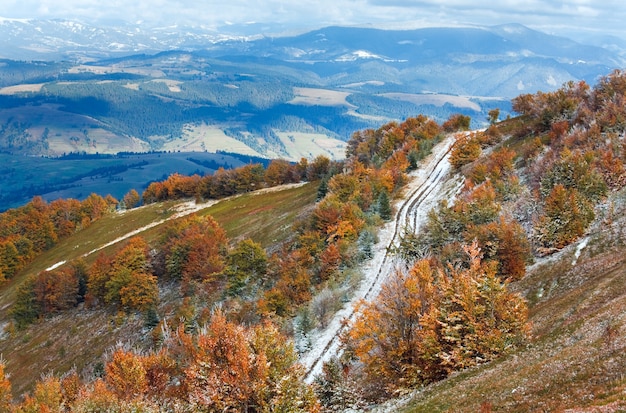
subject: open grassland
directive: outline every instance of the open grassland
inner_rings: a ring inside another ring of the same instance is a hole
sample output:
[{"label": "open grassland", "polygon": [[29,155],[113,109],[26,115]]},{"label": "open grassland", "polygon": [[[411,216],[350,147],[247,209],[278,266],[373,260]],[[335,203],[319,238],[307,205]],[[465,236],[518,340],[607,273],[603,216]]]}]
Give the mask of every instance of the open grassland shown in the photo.
[{"label": "open grassland", "polygon": [[547,411],[580,412],[626,412],[626,267],[624,218],[614,222],[601,221],[602,232],[592,230],[587,244],[575,244],[548,259],[542,259],[531,268],[528,275],[511,287],[527,297],[530,309],[531,335],[527,346],[495,362],[459,373],[444,381],[427,387],[417,393],[406,412],[543,412]]},{"label": "open grassland", "polygon": [[[181,210],[182,201],[154,204],[128,211],[122,214],[112,214],[96,222],[88,228],[63,241],[39,257],[0,289],[0,351],[10,374],[15,396],[32,389],[33,383],[40,375],[52,371],[56,374],[62,374],[74,368],[87,380],[98,375],[105,359],[103,355],[120,343],[128,347],[144,348],[152,343],[149,329],[145,328],[143,316],[139,314],[118,314],[112,309],[89,310],[80,307],[43,320],[21,331],[3,331],[10,318],[8,313],[18,287],[28,275],[35,274],[61,262],[83,257],[89,265],[99,254],[90,252],[134,231],[168,219]],[[210,214],[223,226],[233,243],[243,238],[251,238],[269,249],[293,235],[293,223],[314,204],[317,192],[317,184],[310,183],[285,189],[273,188],[222,200],[207,208],[196,212],[203,215]],[[160,285],[162,301],[158,314],[170,314],[173,300],[179,299],[176,286]],[[161,224],[139,232],[149,243],[155,241],[163,228]],[[102,250],[110,255],[125,242],[121,241]]]},{"label": "open grassland", "polygon": [[419,106],[424,105],[443,106],[447,104],[460,108],[470,109],[477,111],[481,110],[480,105],[474,102],[471,97],[440,94],[421,94],[399,93],[382,93],[381,96],[391,99],[409,102]]},{"label": "open grassland", "polygon": [[182,136],[178,139],[168,140],[163,145],[162,150],[167,151],[199,152],[206,151],[212,152],[219,151],[223,151],[254,156],[264,156],[248,146],[244,143],[226,135],[223,130],[229,125],[208,125],[203,123],[197,125],[189,124],[184,127]]},{"label": "open grassland", "polygon": [[290,160],[298,161],[303,157],[312,159],[319,155],[323,155],[331,159],[344,159],[347,143],[343,141],[318,133],[313,133],[277,131],[275,132],[283,144],[286,150],[290,155]]},{"label": "open grassland", "polygon": [[294,93],[295,97],[288,103],[294,104],[305,105],[334,106],[345,106],[351,108],[355,108],[355,106],[346,101],[347,96],[349,96],[350,92],[337,91],[328,89],[323,89],[300,87],[294,87]]},{"label": "open grassland", "polygon": [[221,202],[201,212],[212,215],[226,231],[228,236],[233,242],[247,238],[250,238],[258,242],[265,248],[269,248],[290,238],[293,234],[292,226],[295,221],[312,209],[317,195],[317,183],[309,183],[305,185],[282,191],[270,192],[259,195],[252,193],[230,199],[228,202]]},{"label": "open grassland", "polygon": [[0,95],[11,95],[20,93],[29,92],[33,93],[40,92],[44,84],[42,83],[35,84],[23,84],[11,86],[0,88]]}]

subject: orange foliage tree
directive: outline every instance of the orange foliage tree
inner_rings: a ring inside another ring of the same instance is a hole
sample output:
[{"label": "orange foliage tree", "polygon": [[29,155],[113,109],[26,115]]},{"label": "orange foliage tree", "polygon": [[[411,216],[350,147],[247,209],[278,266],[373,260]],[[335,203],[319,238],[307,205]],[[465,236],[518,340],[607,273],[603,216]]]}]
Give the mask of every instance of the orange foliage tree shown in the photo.
[{"label": "orange foliage tree", "polygon": [[174,224],[177,227],[166,231],[162,241],[166,272],[169,276],[183,281],[185,288],[197,283],[216,281],[225,267],[226,250],[227,242],[226,233],[213,218],[209,216],[205,217],[192,216]]},{"label": "orange foliage tree", "polygon": [[460,133],[457,134],[455,143],[451,150],[450,159],[450,164],[457,169],[477,159],[481,153],[480,142],[477,135],[474,133]]},{"label": "orange foliage tree", "polygon": [[346,349],[363,363],[366,379],[371,382],[384,385],[384,389],[388,394],[398,388],[420,384],[441,378],[454,371],[489,360],[504,352],[522,340],[526,333],[527,310],[523,299],[517,295],[510,293],[496,275],[494,266],[481,261],[479,246],[475,243],[464,248],[468,265],[463,268],[448,267],[446,271],[436,270],[431,262],[424,260],[417,261],[408,273],[398,272],[383,287],[380,294],[373,302],[361,304],[359,316],[351,326],[344,340]]}]

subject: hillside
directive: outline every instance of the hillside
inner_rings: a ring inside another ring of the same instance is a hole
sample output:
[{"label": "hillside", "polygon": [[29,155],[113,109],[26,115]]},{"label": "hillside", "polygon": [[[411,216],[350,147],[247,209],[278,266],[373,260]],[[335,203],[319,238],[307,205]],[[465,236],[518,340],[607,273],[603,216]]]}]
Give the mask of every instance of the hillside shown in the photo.
[{"label": "hillside", "polygon": [[[3,332],[0,338],[0,350],[11,378],[14,395],[20,395],[27,390],[31,390],[35,381],[39,379],[39,372],[53,371],[57,374],[64,374],[75,369],[81,376],[90,377],[98,374],[94,369],[102,368],[107,353],[119,343],[124,343],[131,348],[147,348],[151,346],[150,331],[140,313],[123,316],[110,309],[100,309],[90,310],[81,306],[75,310],[46,319],[22,331],[11,333],[5,329],[11,317],[8,312],[14,303],[16,291],[28,276],[39,273],[54,266],[82,258],[90,266],[101,252],[110,253],[117,250],[133,236],[139,235],[152,242],[159,237],[168,222],[194,212],[201,216],[211,215],[222,225],[232,242],[249,238],[257,240],[265,247],[271,247],[290,238],[292,234],[289,228],[304,211],[311,208],[317,189],[315,185],[308,184],[304,186],[279,188],[275,191],[245,195],[195,206],[192,202],[183,201],[158,203],[102,218],[86,229],[63,241],[37,258],[8,283],[1,286],[0,317]],[[164,284],[160,292],[162,302],[157,312],[167,315],[181,298],[171,284]]]},{"label": "hillside", "polygon": [[[252,164],[202,177],[175,175],[149,185],[141,196],[146,206],[121,214],[92,212],[97,201],[103,210],[111,198],[49,204],[37,199],[22,209],[3,214],[2,253],[13,260],[2,263],[7,276],[0,306],[8,320],[1,344],[17,351],[0,368],[0,402],[10,407],[10,389],[33,389],[32,395],[15,401],[20,406],[120,409],[165,409],[259,411],[278,405],[286,411],[401,409],[411,411],[620,411],[624,409],[624,324],[623,229],[626,194],[625,120],[626,73],[616,70],[593,84],[570,82],[555,91],[521,95],[511,101],[518,116],[500,121],[497,109],[489,112],[490,127],[469,132],[470,118],[455,114],[440,125],[424,115],[355,132],[347,143],[346,161],[333,162],[323,156],[296,164],[275,160],[266,167]],[[104,317],[80,325],[86,330],[103,329],[89,342],[102,356],[87,354],[88,362],[69,372],[66,342],[79,352],[67,315]],[[32,373],[20,360],[30,351],[45,369],[56,363],[67,374],[49,375],[34,383]],[[282,190],[249,191],[304,180],[312,182]],[[125,336],[127,343],[97,342],[107,328],[115,341]],[[133,219],[142,220],[140,236],[127,229]],[[206,200],[206,212],[167,220],[200,207]],[[242,195],[213,204],[212,199],[238,193]],[[70,206],[92,215],[72,217]],[[84,262],[65,260],[89,251]],[[19,224],[33,233],[10,233]],[[20,260],[29,260],[25,271],[19,268]],[[195,202],[175,204],[193,195]],[[93,248],[94,239],[104,249]]]},{"label": "hillside", "polygon": [[[487,125],[488,111],[499,107],[503,117],[512,113],[508,100],[520,93],[550,91],[571,80],[592,83],[611,68],[624,64],[619,53],[594,46],[589,46],[515,25],[469,28],[434,28],[414,30],[383,30],[359,28],[329,27],[294,36],[211,39],[212,34],[190,31],[172,40],[164,32],[155,37],[141,27],[130,33],[128,28],[104,29],[66,21],[6,21],[0,22],[0,31],[11,44],[15,57],[7,56],[0,67],[0,151],[15,154],[56,157],[68,152],[101,153],[157,151],[222,151],[298,161],[302,156],[312,158],[321,154],[337,160],[343,157],[345,144],[353,131],[422,113],[442,122],[455,112],[471,116],[474,128]],[[19,51],[35,50],[33,44],[41,44],[42,54],[37,61],[19,61]],[[83,57],[88,44],[95,56]],[[110,44],[120,45],[119,52],[111,51]]]},{"label": "hillside", "polygon": [[626,311],[626,264],[624,260],[624,220],[622,212],[624,194],[622,190],[613,197],[622,207],[616,208],[615,215],[598,220],[588,236],[552,257],[539,260],[531,267],[524,279],[512,285],[513,289],[523,294],[529,301],[532,339],[527,346],[495,362],[459,373],[441,382],[424,388],[410,396],[410,402],[402,408],[394,407],[390,411],[421,412],[456,412],[497,411],[516,412],[539,411],[592,412],[620,412],[626,410],[625,351],[626,334],[624,315]]}]

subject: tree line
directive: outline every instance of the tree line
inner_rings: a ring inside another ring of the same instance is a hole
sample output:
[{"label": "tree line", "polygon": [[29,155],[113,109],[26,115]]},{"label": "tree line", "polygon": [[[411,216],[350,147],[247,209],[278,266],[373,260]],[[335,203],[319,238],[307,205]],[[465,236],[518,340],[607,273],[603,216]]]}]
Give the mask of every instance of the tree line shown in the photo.
[{"label": "tree line", "polygon": [[9,210],[0,214],[0,284],[12,277],[39,254],[55,245],[60,240],[71,236],[74,232],[87,227],[103,216],[115,210],[118,201],[109,195],[104,198],[96,194],[92,194],[83,201],[71,199],[60,199],[47,203],[40,197],[35,197],[25,206]]}]

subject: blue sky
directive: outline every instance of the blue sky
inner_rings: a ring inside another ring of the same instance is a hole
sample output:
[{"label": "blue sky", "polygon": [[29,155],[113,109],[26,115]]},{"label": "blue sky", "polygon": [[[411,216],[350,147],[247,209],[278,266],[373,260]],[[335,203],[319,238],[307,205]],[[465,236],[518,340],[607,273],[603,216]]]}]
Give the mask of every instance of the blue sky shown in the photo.
[{"label": "blue sky", "polygon": [[508,23],[519,23],[545,32],[582,38],[597,35],[613,35],[626,39],[626,7],[623,0],[518,1],[500,0],[494,2],[470,0],[319,0],[315,1],[297,0],[107,0],[0,0],[0,16],[7,18],[68,18],[91,22],[95,20],[113,20],[142,21],[155,24],[190,23],[216,27],[231,23],[280,23],[294,29],[306,29],[329,25],[370,25],[396,28],[453,25],[492,25]]}]

